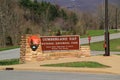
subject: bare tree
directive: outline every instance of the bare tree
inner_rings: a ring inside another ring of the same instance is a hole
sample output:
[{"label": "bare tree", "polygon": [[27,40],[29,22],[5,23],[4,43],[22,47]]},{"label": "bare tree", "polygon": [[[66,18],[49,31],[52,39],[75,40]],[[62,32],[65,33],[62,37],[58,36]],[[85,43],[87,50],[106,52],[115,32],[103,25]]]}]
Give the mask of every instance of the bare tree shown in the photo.
[{"label": "bare tree", "polygon": [[[112,4],[109,4],[109,10],[108,15],[109,13],[108,17],[109,15],[109,29],[111,29],[115,28],[116,22],[115,23],[116,19],[116,10],[117,6]],[[104,10],[105,11],[104,9],[104,5],[102,5],[98,7],[98,14],[97,12],[98,16],[97,15],[98,21],[97,19],[98,23],[100,29],[104,29],[104,26],[105,14]],[[118,14],[118,23],[119,21],[119,10],[117,14]],[[118,7],[118,9],[119,9],[119,8]]]},{"label": "bare tree", "polygon": [[11,37],[14,45],[16,45],[18,41],[18,34],[20,36],[21,31],[20,30],[20,25],[21,27],[23,20],[21,15],[20,17],[20,11],[17,11],[18,8],[19,10],[17,2],[15,1],[17,0],[0,0],[0,25],[2,34],[1,38],[2,36],[2,45],[1,46],[5,47],[6,45],[6,37],[9,36]]}]

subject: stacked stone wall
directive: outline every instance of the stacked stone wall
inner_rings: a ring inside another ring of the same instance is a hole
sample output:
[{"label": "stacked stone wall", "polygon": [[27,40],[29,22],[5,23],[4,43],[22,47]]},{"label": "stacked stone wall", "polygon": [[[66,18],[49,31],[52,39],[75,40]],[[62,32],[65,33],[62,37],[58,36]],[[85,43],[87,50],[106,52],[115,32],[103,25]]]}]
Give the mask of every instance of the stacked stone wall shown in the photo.
[{"label": "stacked stone wall", "polygon": [[[79,58],[84,56],[85,57],[91,56],[90,55],[90,47],[88,46],[80,46],[80,49],[79,50],[75,50],[61,51],[52,51],[46,52],[42,51],[41,47],[41,43],[39,46],[37,50],[36,51],[32,51],[32,49],[30,47],[28,40],[29,37],[33,35],[27,34],[22,36],[21,37],[21,41],[20,56],[20,63],[34,62],[37,61],[47,60],[56,59],[68,57],[78,57]],[[39,37],[41,36],[39,35],[35,35]]]}]

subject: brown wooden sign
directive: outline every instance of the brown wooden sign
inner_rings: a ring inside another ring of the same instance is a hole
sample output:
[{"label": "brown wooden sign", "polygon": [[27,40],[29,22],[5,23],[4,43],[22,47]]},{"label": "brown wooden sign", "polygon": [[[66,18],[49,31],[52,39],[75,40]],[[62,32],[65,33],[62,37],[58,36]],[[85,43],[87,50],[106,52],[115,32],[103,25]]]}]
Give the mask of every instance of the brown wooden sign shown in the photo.
[{"label": "brown wooden sign", "polygon": [[57,50],[79,50],[79,44],[80,46],[79,41],[79,36],[75,35],[73,36],[49,36],[41,37],[41,43],[43,52],[44,51]]}]

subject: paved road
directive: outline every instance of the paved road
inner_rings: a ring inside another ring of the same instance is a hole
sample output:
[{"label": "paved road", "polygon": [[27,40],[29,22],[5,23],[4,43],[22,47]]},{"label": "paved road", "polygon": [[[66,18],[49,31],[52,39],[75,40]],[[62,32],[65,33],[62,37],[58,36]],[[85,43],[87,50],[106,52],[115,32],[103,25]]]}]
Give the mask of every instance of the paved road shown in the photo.
[{"label": "paved road", "polygon": [[[95,37],[91,37],[91,43],[95,42],[104,41],[104,36],[97,36]],[[117,34],[110,34],[110,39],[115,39],[120,38],[120,33],[115,33]],[[80,40],[80,44],[87,44],[88,42],[88,38],[81,38]]]},{"label": "paved road", "polygon": [[18,48],[16,49],[8,50],[4,51],[0,51],[0,60],[7,59],[19,58],[20,56],[20,49]]},{"label": "paved road", "polygon": [[105,74],[95,74],[85,73],[81,73],[77,72],[79,73],[75,72],[77,73],[73,72],[35,72],[31,71],[33,72],[29,71],[0,71],[0,80],[120,80],[120,75]]},{"label": "paved road", "polygon": [[[20,54],[20,49],[18,48],[19,49],[14,49],[5,51],[1,51],[0,54],[0,60],[6,59],[19,58],[20,56],[19,52]],[[98,36],[96,37],[92,37],[91,40],[91,44],[92,42],[96,42],[103,41],[104,40],[104,36]],[[110,39],[113,39],[120,38],[120,33],[116,33],[118,34],[112,34],[110,35]],[[81,44],[87,44],[88,43],[88,39],[86,38],[81,38],[80,41]],[[90,52],[94,55],[101,54],[105,53],[101,51],[102,52],[97,52],[94,51]],[[110,52],[113,54],[117,54],[120,52]]]},{"label": "paved road", "polygon": [[[102,55],[106,52],[104,51],[91,51],[91,55],[94,55],[92,56],[97,55]],[[120,52],[110,52],[111,56],[113,54],[120,54]]]}]

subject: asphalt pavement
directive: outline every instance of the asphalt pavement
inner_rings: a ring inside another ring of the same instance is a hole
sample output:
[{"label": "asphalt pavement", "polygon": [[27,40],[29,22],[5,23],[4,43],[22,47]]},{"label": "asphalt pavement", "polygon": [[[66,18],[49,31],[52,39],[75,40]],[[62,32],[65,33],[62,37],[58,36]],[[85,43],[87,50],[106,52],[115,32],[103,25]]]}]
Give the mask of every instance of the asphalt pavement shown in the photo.
[{"label": "asphalt pavement", "polygon": [[32,71],[0,71],[0,80],[120,80],[120,75],[116,75],[115,73],[115,75],[111,74],[95,74],[87,73],[73,72],[40,72],[36,71],[38,72]]},{"label": "asphalt pavement", "polygon": [[0,51],[0,60],[9,59],[13,59],[21,57],[20,56],[20,48],[16,48],[18,49],[5,50],[6,51]]}]

